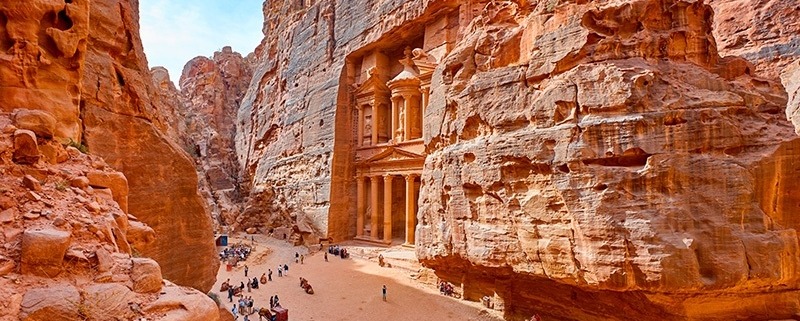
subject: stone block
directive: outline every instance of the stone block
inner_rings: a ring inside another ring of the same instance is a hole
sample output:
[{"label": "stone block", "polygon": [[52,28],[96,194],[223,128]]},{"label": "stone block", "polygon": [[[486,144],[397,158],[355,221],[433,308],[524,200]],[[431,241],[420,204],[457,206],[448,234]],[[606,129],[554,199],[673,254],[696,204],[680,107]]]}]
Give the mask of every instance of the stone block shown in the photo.
[{"label": "stone block", "polygon": [[70,243],[71,233],[48,227],[40,229],[29,229],[24,231],[22,237],[21,264],[22,273],[27,273],[44,276],[52,277],[58,275],[62,270],[63,260]]}]

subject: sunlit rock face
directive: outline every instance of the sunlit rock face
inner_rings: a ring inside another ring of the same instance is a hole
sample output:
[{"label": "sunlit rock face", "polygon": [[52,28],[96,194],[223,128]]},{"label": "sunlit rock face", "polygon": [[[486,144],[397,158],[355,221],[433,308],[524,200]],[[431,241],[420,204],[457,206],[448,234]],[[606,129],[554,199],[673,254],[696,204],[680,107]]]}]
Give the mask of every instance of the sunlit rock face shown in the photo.
[{"label": "sunlit rock face", "polygon": [[209,57],[197,57],[187,63],[181,76],[180,84],[181,90],[179,96],[182,101],[181,117],[175,118],[183,127],[180,140],[195,161],[200,179],[200,189],[217,221],[225,225],[236,225],[236,218],[241,213],[242,191],[239,177],[240,171],[236,157],[234,143],[237,112],[241,101],[252,79],[252,59],[232,51],[231,47],[226,47]]},{"label": "sunlit rock face", "polygon": [[57,138],[39,134],[55,131],[56,122],[40,122],[19,113],[35,114],[41,110],[24,109],[12,115],[0,111],[0,236],[0,320],[131,320],[144,318],[151,320],[218,320],[219,312],[215,302],[204,293],[192,288],[177,286],[162,277],[162,268],[153,259],[142,257],[139,250],[150,246],[158,237],[152,228],[127,212],[128,185],[125,176],[111,168],[97,155],[82,153],[78,148],[61,144]]},{"label": "sunlit rock face", "polygon": [[535,312],[559,319],[735,319],[743,316],[788,317],[797,312],[797,252],[796,186],[797,140],[781,109],[787,99],[777,83],[753,78],[741,58],[719,58],[711,28],[712,8],[699,2],[655,0],[647,1],[611,1],[520,6],[509,1],[488,6],[441,68],[426,116],[428,156],[423,174],[417,252],[421,260],[449,279],[464,283],[467,298],[496,294],[504,300],[508,317],[517,318]]},{"label": "sunlit rock face", "polygon": [[[159,261],[165,277],[183,285],[189,285],[205,291],[213,285],[217,264],[209,215],[197,191],[197,179],[190,158],[161,132],[169,129],[160,112],[169,108],[154,89],[138,35],[138,2],[123,0],[92,1],[80,0],[66,1],[39,0],[35,1],[5,1],[0,6],[0,93],[0,110],[7,112],[22,108],[44,112],[35,119],[49,119],[54,125],[50,134],[59,141],[87,145],[91,153],[101,156],[111,165],[125,174],[129,183],[128,210],[156,230],[159,237],[157,242],[136,250]],[[195,267],[185,262],[198,262]]]},{"label": "sunlit rock face", "polygon": [[218,265],[208,210],[197,189],[197,176],[191,160],[181,148],[162,133],[168,127],[161,111],[176,108],[168,105],[169,101],[159,96],[153,85],[139,36],[137,7],[129,1],[94,1],[92,5],[92,22],[86,58],[87,69],[83,78],[84,94],[83,109],[86,141],[92,151],[102,156],[113,166],[126,174],[131,188],[129,200],[130,211],[154,228],[159,236],[154,246],[140,250],[160,263],[165,277],[177,283],[208,291],[214,283]]},{"label": "sunlit rock face", "polygon": [[714,8],[713,33],[717,41],[719,52],[723,55],[733,55],[740,56],[752,63],[758,77],[777,79],[784,68],[792,62],[800,59],[800,12],[795,1],[726,0],[710,0],[705,2]]},{"label": "sunlit rock face", "polygon": [[[253,192],[237,223],[249,226],[297,225],[297,229],[340,239],[355,237],[362,230],[358,175],[365,165],[359,157],[365,141],[393,145],[393,139],[381,142],[382,132],[366,140],[362,129],[387,126],[380,119],[360,128],[352,125],[361,117],[354,105],[367,79],[385,82],[402,72],[396,68],[381,69],[408,46],[436,58],[422,123],[425,158],[418,201],[416,244],[418,258],[444,279],[462,285],[465,297],[476,300],[486,295],[501,300],[507,319],[518,320],[538,313],[547,319],[612,320],[787,318],[798,312],[796,219],[792,213],[797,204],[797,138],[783,111],[788,97],[769,67],[756,68],[744,58],[719,53],[713,29],[715,8],[698,1],[654,0],[606,1],[425,1],[391,2],[366,1],[298,3],[268,2],[264,6],[266,38],[256,52],[259,62],[237,118],[236,155]],[[444,49],[426,46],[438,34]]]}]

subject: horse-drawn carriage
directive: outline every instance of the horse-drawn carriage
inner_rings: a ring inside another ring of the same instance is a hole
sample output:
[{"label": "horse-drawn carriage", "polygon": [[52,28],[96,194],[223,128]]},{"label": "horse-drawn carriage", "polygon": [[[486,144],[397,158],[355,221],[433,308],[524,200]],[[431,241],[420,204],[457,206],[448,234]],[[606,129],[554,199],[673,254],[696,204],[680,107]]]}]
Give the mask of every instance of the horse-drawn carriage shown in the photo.
[{"label": "horse-drawn carriage", "polygon": [[288,310],[279,306],[277,306],[271,309],[265,308],[258,309],[259,320],[262,320],[262,318],[266,318],[266,320],[271,321],[288,321]]}]

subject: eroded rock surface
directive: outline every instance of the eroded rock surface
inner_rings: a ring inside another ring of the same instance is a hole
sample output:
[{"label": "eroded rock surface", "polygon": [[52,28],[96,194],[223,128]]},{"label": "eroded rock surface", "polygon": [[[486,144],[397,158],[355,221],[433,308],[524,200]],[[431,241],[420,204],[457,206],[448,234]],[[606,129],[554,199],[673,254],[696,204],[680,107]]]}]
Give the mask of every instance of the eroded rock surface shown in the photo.
[{"label": "eroded rock surface", "polygon": [[713,32],[721,54],[740,56],[751,62],[754,66],[754,74],[762,78],[777,79],[784,68],[792,62],[800,59],[800,12],[795,1],[732,0],[710,0],[706,2],[714,8],[714,17]]},{"label": "eroded rock surface", "polygon": [[[164,274],[177,283],[210,290],[218,264],[215,259],[210,217],[197,190],[197,178],[190,158],[178,147],[167,140],[162,132],[170,129],[161,113],[169,101],[160,97],[152,82],[138,35],[138,2],[128,0],[70,1],[42,0],[38,1],[7,1],[0,4],[0,97],[0,111],[12,114],[20,134],[15,136],[15,160],[32,165],[41,158],[52,164],[69,157],[64,149],[46,145],[36,145],[37,140],[53,138],[56,143],[71,144],[101,156],[114,168],[120,169],[128,179],[128,195],[115,194],[121,207],[145,221],[162,236],[147,248],[136,249],[160,262],[164,268]],[[188,261],[199,263],[193,267],[183,263]]]},{"label": "eroded rock surface", "polygon": [[507,317],[517,319],[534,312],[558,319],[722,319],[746,315],[783,318],[797,313],[796,236],[797,222],[789,208],[795,201],[791,164],[800,157],[795,151],[800,142],[780,111],[786,100],[779,84],[750,77],[740,58],[719,58],[711,30],[712,8],[700,2],[651,0],[643,1],[609,1],[590,6],[568,2],[552,7],[506,3],[489,4],[481,19],[474,20],[470,31],[443,63],[442,73],[434,76],[435,88],[426,115],[428,156],[423,174],[417,253],[422,261],[450,280],[463,280],[465,297],[500,296],[505,304]]},{"label": "eroded rock surface", "polygon": [[163,96],[172,97],[180,102],[174,111],[172,128],[177,128],[176,141],[180,142],[193,159],[197,168],[201,193],[209,205],[216,223],[238,226],[237,219],[241,212],[243,193],[240,176],[240,170],[236,157],[234,140],[236,131],[236,115],[241,101],[252,77],[252,57],[243,57],[226,46],[211,57],[196,57],[187,63],[181,76],[179,93],[170,80],[166,70],[162,68],[154,68],[153,77]]},{"label": "eroded rock surface", "polygon": [[[163,284],[160,266],[153,259],[136,257],[141,255],[137,250],[151,246],[156,240],[154,231],[135,216],[125,212],[116,200],[122,199],[127,191],[113,184],[90,184],[85,176],[110,178],[114,181],[125,181],[124,174],[99,165],[106,163],[96,155],[71,152],[74,148],[49,139],[38,139],[38,146],[47,147],[68,157],[51,162],[41,158],[32,163],[14,161],[13,131],[4,131],[0,136],[0,245],[0,309],[0,320],[130,320],[144,318],[151,320],[167,320],[166,315],[179,312],[184,318],[202,320],[217,320],[218,316],[211,316],[206,310],[216,310],[218,306],[203,293],[188,287],[179,287],[171,283]],[[143,307],[163,299],[184,302],[195,310],[188,310],[179,306],[166,307],[158,312],[146,312]],[[0,127],[16,126],[9,113],[0,113]],[[71,184],[83,177],[86,182],[79,184]],[[162,294],[160,290],[168,291],[170,295]]]}]

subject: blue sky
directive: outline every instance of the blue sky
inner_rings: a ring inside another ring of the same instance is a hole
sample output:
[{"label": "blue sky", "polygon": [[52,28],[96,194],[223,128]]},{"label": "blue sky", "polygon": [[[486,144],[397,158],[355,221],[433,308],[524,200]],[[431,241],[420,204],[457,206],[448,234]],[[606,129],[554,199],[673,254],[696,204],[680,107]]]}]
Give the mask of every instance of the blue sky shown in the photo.
[{"label": "blue sky", "polygon": [[169,70],[171,78],[177,86],[184,64],[196,56],[211,56],[227,44],[244,56],[253,51],[263,38],[261,30],[263,21],[262,6],[263,0],[140,0],[141,36],[150,67],[163,66]]}]

